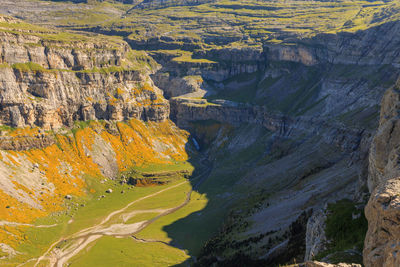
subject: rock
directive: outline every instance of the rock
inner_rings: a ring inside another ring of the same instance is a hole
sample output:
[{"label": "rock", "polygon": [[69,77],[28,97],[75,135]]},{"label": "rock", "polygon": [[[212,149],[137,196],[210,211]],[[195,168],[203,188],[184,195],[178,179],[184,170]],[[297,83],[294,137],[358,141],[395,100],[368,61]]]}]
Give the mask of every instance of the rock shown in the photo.
[{"label": "rock", "polygon": [[309,219],[307,223],[306,240],[306,246],[305,261],[312,260],[314,256],[316,256],[319,252],[323,251],[326,247],[325,245],[327,240],[325,234],[326,221],[327,217],[324,210],[320,210],[314,213]]},{"label": "rock", "polygon": [[107,188],[106,193],[112,193],[114,191],[112,189],[108,189]]},{"label": "rock", "polygon": [[[4,56],[1,62],[10,66],[16,63],[32,62],[44,70],[29,71],[8,67],[0,68],[0,83],[4,85],[2,89],[0,119],[1,124],[17,127],[38,126],[46,130],[59,128],[72,125],[74,120],[87,120],[102,119],[119,121],[133,118],[152,121],[165,121],[169,116],[169,103],[163,98],[162,93],[152,82],[147,73],[131,70],[112,72],[79,72],[79,70],[91,70],[95,68],[103,68],[100,62],[112,62],[120,67],[122,61],[127,62],[127,54],[130,50],[127,44],[122,42],[118,48],[113,48],[114,44],[110,44],[106,42],[92,43],[88,41],[61,44],[55,41],[43,40],[36,36],[4,32],[0,32],[0,54]],[[130,94],[133,88],[137,88],[147,83],[147,90],[142,90],[136,94]],[[34,47],[28,44],[39,44]],[[74,70],[72,71],[58,71],[62,70]],[[118,96],[115,95],[118,90]]]},{"label": "rock", "polygon": [[391,267],[400,266],[400,170],[398,166],[400,159],[398,151],[400,144],[400,95],[399,90],[400,86],[399,81],[395,87],[388,90],[382,100],[381,111],[379,126],[370,149],[369,162],[368,185],[371,195],[365,210],[365,214],[368,221],[368,229],[364,244],[363,259],[365,267],[381,267],[379,266]]},{"label": "rock", "polygon": [[260,125],[273,132],[278,132],[283,135],[300,131],[312,133],[326,131],[330,134],[321,136],[327,143],[331,143],[345,150],[354,151],[359,145],[364,131],[355,129],[343,128],[342,124],[331,122],[325,119],[321,119],[306,117],[292,117],[275,112],[271,112],[270,110],[263,106],[239,104],[229,101],[226,103],[218,105],[204,105],[203,100],[180,98],[170,98],[171,112],[171,117],[180,128],[189,129],[192,122],[212,120],[237,126],[245,124],[251,124]]},{"label": "rock", "polygon": [[305,263],[305,267],[361,267],[361,264],[356,264],[350,263],[352,264],[347,263],[343,263],[333,264],[323,262],[315,261],[309,261]]},{"label": "rock", "polygon": [[397,84],[395,88],[387,90],[382,100],[379,127],[376,133],[370,149],[369,162],[368,185],[369,191],[371,192],[379,185],[383,185],[385,181],[400,176],[400,170],[397,165],[400,158],[396,148],[400,145],[400,121],[398,118],[400,115],[399,111],[400,107],[400,91],[399,93],[400,84]]},{"label": "rock", "polygon": [[65,199],[71,200],[72,198],[72,196],[71,195],[67,195],[66,194]]},{"label": "rock", "polygon": [[383,184],[377,187],[371,195],[370,199],[365,209],[365,214],[368,221],[368,230],[365,241],[363,255],[364,256],[363,260],[366,267],[378,267],[382,266],[391,267],[395,267],[400,266],[400,256],[398,253],[400,249],[400,178],[396,178],[387,181]]}]

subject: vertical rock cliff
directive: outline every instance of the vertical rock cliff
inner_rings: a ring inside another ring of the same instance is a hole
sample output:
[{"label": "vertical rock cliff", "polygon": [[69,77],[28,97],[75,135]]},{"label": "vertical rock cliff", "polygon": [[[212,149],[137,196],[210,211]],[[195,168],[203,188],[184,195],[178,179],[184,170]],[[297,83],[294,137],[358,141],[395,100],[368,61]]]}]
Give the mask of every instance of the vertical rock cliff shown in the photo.
[{"label": "vertical rock cliff", "polygon": [[71,126],[75,120],[107,119],[120,121],[132,118],[155,121],[165,121],[169,116],[169,106],[159,89],[155,87],[149,75],[156,66],[155,62],[144,53],[131,50],[126,43],[118,39],[108,39],[104,37],[84,37],[71,33],[61,33],[39,28],[35,31],[22,30],[24,23],[4,16],[3,29],[0,33],[0,58],[1,62],[0,73],[1,94],[0,101],[2,107],[0,111],[0,123],[16,127],[39,126],[46,129],[55,129],[63,126]]},{"label": "vertical rock cliff", "polygon": [[388,266],[392,267],[400,265],[400,255],[398,254],[400,249],[400,181],[399,156],[400,134],[400,124],[399,115],[400,99],[399,84],[387,91],[382,101],[381,107],[380,124],[371,146],[369,160],[369,170],[368,185],[371,192],[371,196],[365,211],[369,223],[364,250],[364,264],[368,267]]}]

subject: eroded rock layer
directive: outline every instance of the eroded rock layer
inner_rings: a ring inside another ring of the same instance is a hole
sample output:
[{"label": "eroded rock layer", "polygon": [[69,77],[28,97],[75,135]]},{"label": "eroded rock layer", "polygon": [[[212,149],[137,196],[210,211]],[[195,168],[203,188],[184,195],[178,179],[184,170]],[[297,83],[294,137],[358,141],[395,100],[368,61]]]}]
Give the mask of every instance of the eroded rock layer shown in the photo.
[{"label": "eroded rock layer", "polygon": [[4,18],[8,26],[7,30],[0,31],[0,56],[1,60],[0,75],[1,97],[0,123],[16,127],[33,126],[39,126],[45,129],[55,129],[63,126],[71,126],[74,120],[87,120],[102,119],[119,121],[134,118],[155,121],[163,121],[169,117],[169,109],[168,102],[163,99],[161,91],[155,87],[148,75],[152,71],[145,65],[152,61],[144,54],[137,55],[124,42],[120,41],[101,39],[97,42],[89,38],[81,40],[73,35],[64,40],[63,33],[51,33],[42,34],[39,30],[35,33],[21,32],[16,31],[20,21]]}]

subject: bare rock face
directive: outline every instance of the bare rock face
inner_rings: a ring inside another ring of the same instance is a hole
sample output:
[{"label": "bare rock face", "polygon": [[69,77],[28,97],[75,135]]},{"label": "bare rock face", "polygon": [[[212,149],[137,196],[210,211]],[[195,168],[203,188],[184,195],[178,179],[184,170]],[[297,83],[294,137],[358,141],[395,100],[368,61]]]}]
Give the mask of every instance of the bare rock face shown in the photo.
[{"label": "bare rock face", "polygon": [[383,266],[390,267],[400,266],[400,257],[399,253],[400,249],[400,179],[396,178],[386,181],[383,185],[376,188],[372,194],[368,204],[365,210],[366,218],[368,219],[369,225],[365,241],[364,254],[364,266],[379,267]]},{"label": "bare rock face", "polygon": [[289,136],[292,133],[297,131],[310,132],[310,131],[322,133],[324,130],[329,129],[322,137],[326,142],[350,151],[358,147],[364,131],[357,129],[349,129],[337,124],[328,122],[325,120],[318,120],[307,117],[291,117],[278,113],[271,112],[263,106],[249,105],[223,100],[211,104],[203,99],[170,98],[171,112],[171,117],[180,128],[190,128],[190,123],[194,121],[210,120],[214,120],[233,125],[239,125],[244,123],[248,123],[260,125],[273,132],[279,132],[280,134]]},{"label": "bare rock face", "polygon": [[305,267],[361,267],[361,265],[359,264],[349,264],[345,263],[333,264],[321,262],[315,261],[305,262]]},{"label": "bare rock face", "polygon": [[388,90],[383,99],[380,120],[380,124],[371,147],[369,159],[369,171],[368,184],[370,192],[372,192],[369,202],[365,209],[366,218],[368,219],[368,230],[365,241],[363,255],[365,267],[378,267],[385,266],[389,267],[400,266],[400,256],[398,253],[400,249],[400,182],[399,155],[398,151],[400,144],[400,123],[398,110],[400,106],[400,96],[397,85],[393,88]]},{"label": "bare rock face", "polygon": [[268,58],[274,60],[284,60],[298,62],[307,65],[314,65],[320,63],[327,62],[335,64],[358,64],[365,65],[392,64],[398,66],[400,62],[399,51],[400,37],[397,33],[400,28],[400,23],[397,21],[376,26],[364,31],[359,31],[355,33],[348,33],[344,32],[337,34],[321,34],[309,39],[305,39],[298,43],[291,43],[291,45],[281,44],[267,44],[266,49]]},{"label": "bare rock face", "polygon": [[313,214],[309,219],[307,223],[306,240],[306,246],[305,261],[313,260],[312,258],[325,249],[326,238],[325,233],[326,213],[322,210],[313,213]]},{"label": "bare rock face", "polygon": [[370,150],[369,165],[369,175],[368,184],[370,191],[371,191],[379,185],[392,178],[400,176],[400,170],[397,166],[399,160],[398,149],[400,142],[400,120],[398,120],[400,104],[400,94],[397,88],[393,88],[388,90],[384,96],[381,106],[380,124]]},{"label": "bare rock face", "polygon": [[64,125],[69,126],[76,120],[87,120],[102,119],[119,121],[134,118],[155,121],[163,121],[169,117],[169,103],[163,98],[161,90],[155,87],[148,73],[143,73],[135,70],[129,66],[130,62],[128,58],[130,51],[126,43],[121,42],[119,47],[106,43],[99,44],[82,41],[67,43],[42,39],[36,36],[3,32],[0,35],[0,56],[1,60],[0,75],[0,86],[1,90],[0,99],[0,123],[16,127],[37,126],[47,129],[56,129]]}]

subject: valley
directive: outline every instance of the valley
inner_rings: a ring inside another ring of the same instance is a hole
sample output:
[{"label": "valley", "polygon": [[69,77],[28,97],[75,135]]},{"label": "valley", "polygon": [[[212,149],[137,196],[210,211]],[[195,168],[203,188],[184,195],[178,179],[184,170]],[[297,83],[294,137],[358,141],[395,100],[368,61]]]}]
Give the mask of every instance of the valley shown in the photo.
[{"label": "valley", "polygon": [[398,1],[296,1],[154,0],[98,1],[0,0],[0,266],[330,266],[340,266],[398,266],[398,216],[398,81],[400,70],[400,7]]}]

